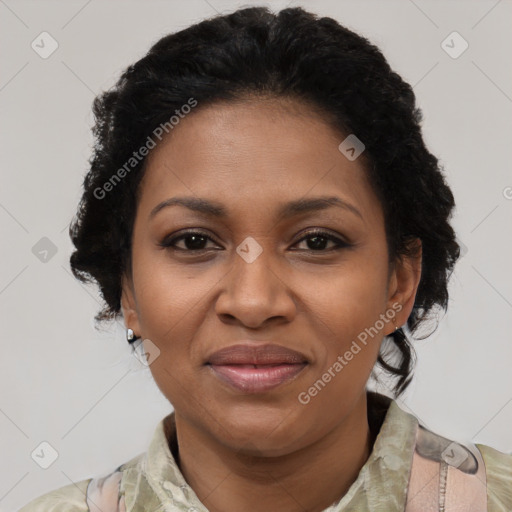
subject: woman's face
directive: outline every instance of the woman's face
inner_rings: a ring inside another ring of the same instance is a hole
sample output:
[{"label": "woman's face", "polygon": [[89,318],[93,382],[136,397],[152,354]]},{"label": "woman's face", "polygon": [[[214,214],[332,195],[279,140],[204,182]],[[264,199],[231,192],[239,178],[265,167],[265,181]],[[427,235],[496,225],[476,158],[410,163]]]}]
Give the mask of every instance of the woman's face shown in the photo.
[{"label": "woman's face", "polygon": [[346,420],[364,397],[365,385],[376,360],[382,338],[404,323],[411,310],[419,272],[406,264],[389,267],[382,208],[367,181],[360,157],[351,162],[337,148],[344,138],[314,114],[297,113],[292,102],[266,101],[216,105],[198,109],[186,118],[149,154],[133,231],[132,277],[124,279],[122,303],[126,325],[144,340],[146,351],[160,353],[149,365],[156,383],[175,408],[176,416],[234,450],[249,444],[261,453],[286,454],[316,441]]}]

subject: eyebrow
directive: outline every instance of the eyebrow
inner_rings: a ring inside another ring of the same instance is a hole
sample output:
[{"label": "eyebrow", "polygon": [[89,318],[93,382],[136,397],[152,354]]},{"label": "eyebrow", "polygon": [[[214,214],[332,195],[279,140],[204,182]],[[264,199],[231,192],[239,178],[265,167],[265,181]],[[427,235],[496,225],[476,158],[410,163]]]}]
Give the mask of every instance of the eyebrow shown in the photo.
[{"label": "eyebrow", "polygon": [[[306,199],[303,198],[286,203],[282,205],[278,212],[278,220],[286,219],[303,213],[324,210],[331,207],[339,207],[348,211],[363,219],[362,215],[356,207],[336,196],[323,196],[319,197]],[[228,214],[227,210],[222,204],[204,199],[193,197],[174,197],[166,200],[160,203],[151,210],[149,217],[150,219],[165,208],[178,205],[185,207],[191,210],[206,215],[221,218],[226,218]]]}]

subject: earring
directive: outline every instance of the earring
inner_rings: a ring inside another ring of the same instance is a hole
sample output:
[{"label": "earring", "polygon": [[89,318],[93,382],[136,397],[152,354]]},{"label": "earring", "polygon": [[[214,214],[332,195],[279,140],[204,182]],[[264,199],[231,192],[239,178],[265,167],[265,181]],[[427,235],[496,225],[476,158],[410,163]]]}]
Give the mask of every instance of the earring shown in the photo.
[{"label": "earring", "polygon": [[134,333],[132,329],[128,328],[126,333],[127,341],[130,343],[132,343],[138,339],[138,338]]}]

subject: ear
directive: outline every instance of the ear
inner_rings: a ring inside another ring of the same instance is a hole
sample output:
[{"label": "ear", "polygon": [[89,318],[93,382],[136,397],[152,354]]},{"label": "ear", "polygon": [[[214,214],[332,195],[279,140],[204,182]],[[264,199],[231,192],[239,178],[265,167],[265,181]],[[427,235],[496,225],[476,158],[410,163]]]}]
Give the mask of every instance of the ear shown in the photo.
[{"label": "ear", "polygon": [[399,327],[405,324],[413,308],[418,287],[421,279],[422,257],[422,247],[421,240],[416,238],[409,243],[409,254],[400,256],[395,262],[390,277],[388,288],[388,310],[393,310],[397,313],[394,318],[394,324],[386,335],[391,334],[396,326]]},{"label": "ear", "polygon": [[123,313],[124,320],[126,328],[132,329],[135,335],[139,337],[141,336],[140,331],[140,326],[132,279],[124,273],[122,280],[121,308]]}]

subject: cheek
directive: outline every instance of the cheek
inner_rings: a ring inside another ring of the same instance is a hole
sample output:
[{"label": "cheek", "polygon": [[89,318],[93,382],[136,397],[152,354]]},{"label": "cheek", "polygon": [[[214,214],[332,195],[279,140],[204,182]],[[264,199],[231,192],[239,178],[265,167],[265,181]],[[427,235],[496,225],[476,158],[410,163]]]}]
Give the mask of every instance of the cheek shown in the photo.
[{"label": "cheek", "polygon": [[194,377],[195,368],[191,367],[191,342],[196,334],[197,328],[203,321],[201,303],[208,291],[208,283],[201,279],[191,280],[186,274],[158,258],[145,256],[134,262],[134,274],[138,276],[135,283],[138,305],[139,321],[142,335],[158,347],[159,354],[149,367],[154,380],[160,390],[175,407],[186,407],[188,402],[197,402],[196,383]]},{"label": "cheek", "polygon": [[365,261],[361,260],[352,262],[350,266],[334,271],[325,279],[322,287],[315,287],[309,299],[310,303],[315,309],[315,313],[336,333],[340,334],[343,339],[348,335],[353,336],[359,331],[374,324],[386,307],[387,299],[387,265],[381,260],[369,258]]},{"label": "cheek", "polygon": [[341,272],[331,279],[327,287],[316,292],[310,299],[315,309],[312,315],[313,321],[320,320],[316,331],[324,334],[323,340],[318,339],[319,345],[316,353],[318,357],[317,364],[306,386],[302,390],[302,399],[308,401],[309,415],[323,414],[333,403],[342,410],[350,410],[358,399],[368,380],[377,359],[382,339],[382,325],[381,314],[385,312],[386,298],[386,280],[381,269],[376,266],[372,267],[365,266],[358,269],[354,267],[350,272]]},{"label": "cheek", "polygon": [[183,265],[172,264],[164,251],[156,251],[144,250],[134,257],[134,279],[141,330],[147,337],[154,336],[162,342],[167,339],[172,339],[174,333],[195,320],[198,313],[201,309],[201,305],[216,282],[211,272],[198,272],[197,268],[189,270]]},{"label": "cheek", "polygon": [[309,299],[314,311],[312,318],[320,320],[316,328],[318,332],[324,332],[323,348],[318,352],[319,358],[316,379],[324,377],[330,383],[319,402],[336,398],[335,394],[363,388],[375,364],[383,336],[383,327],[387,327],[387,323],[381,320],[381,316],[385,311],[387,300],[387,268],[385,260],[370,258],[366,261],[361,261],[337,272],[332,273],[331,278],[325,281],[323,289],[317,289],[314,295]]}]

